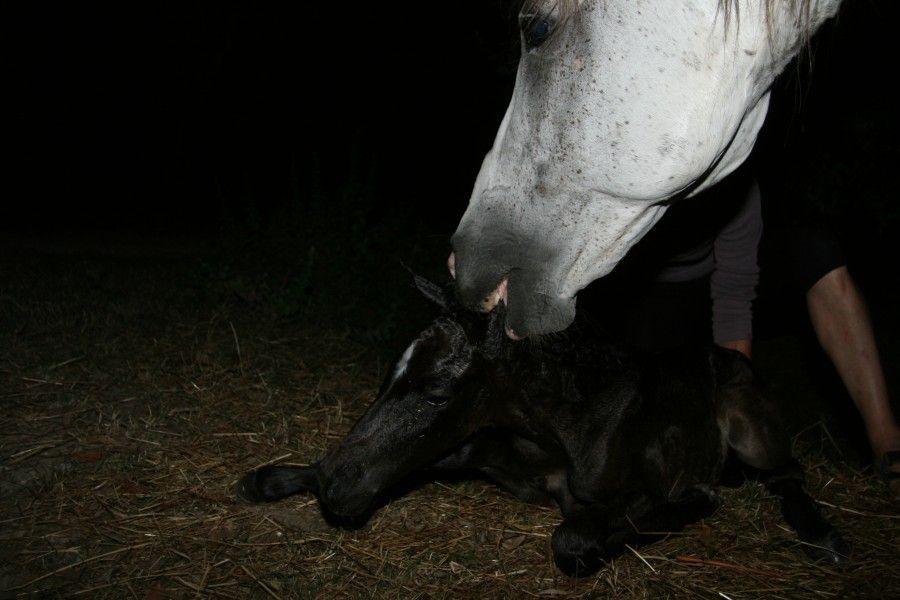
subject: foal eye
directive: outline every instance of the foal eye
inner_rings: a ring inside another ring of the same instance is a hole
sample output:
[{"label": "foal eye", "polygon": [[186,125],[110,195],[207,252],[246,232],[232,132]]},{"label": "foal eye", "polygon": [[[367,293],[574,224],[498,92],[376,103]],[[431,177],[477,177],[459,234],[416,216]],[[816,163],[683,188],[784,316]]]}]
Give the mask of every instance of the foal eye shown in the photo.
[{"label": "foal eye", "polygon": [[449,400],[451,396],[444,394],[430,394],[424,399],[428,404],[435,407],[439,407],[445,405]]},{"label": "foal eye", "polygon": [[554,23],[551,17],[543,17],[538,14],[524,14],[520,16],[520,27],[522,31],[525,45],[530,50],[536,48],[543,44],[550,36],[553,29]]}]

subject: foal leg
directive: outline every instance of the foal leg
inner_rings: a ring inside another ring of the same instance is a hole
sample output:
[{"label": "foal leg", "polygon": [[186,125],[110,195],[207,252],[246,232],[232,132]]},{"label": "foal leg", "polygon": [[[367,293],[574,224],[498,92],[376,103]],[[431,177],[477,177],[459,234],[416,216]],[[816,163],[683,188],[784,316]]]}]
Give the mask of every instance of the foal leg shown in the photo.
[{"label": "foal leg", "polygon": [[742,432],[734,442],[729,436],[729,443],[739,458],[748,465],[759,470],[760,479],[769,492],[780,498],[782,513],[788,525],[796,531],[799,539],[805,543],[803,550],[814,560],[826,560],[835,564],[843,562],[849,554],[849,547],[837,531],[822,515],[815,503],[803,488],[804,475],[801,466],[790,456],[788,436],[782,430],[771,423],[766,423],[764,417],[757,415],[755,419],[747,419],[743,416],[739,417],[733,415],[734,419],[742,421],[741,427],[735,427]]},{"label": "foal leg", "polygon": [[239,499],[249,503],[272,502],[294,494],[308,491],[318,493],[317,467],[312,465],[303,467],[289,466],[267,466],[248,473],[236,484],[235,492]]},{"label": "foal leg", "polygon": [[610,512],[598,512],[588,509],[565,518],[553,533],[552,542],[555,563],[567,575],[576,577],[589,575],[595,572],[606,562],[624,553],[626,544],[634,548],[640,547],[665,537],[668,533],[682,530],[685,526],[712,514],[720,504],[719,496],[708,488],[693,488],[686,491],[678,500],[655,505],[645,496],[632,503],[627,509],[614,512],[617,516],[610,518]]},{"label": "foal leg", "polygon": [[721,499],[715,491],[706,486],[698,486],[686,490],[679,499],[654,506],[645,513],[638,515],[631,515],[627,518],[617,519],[616,528],[609,533],[604,543],[604,550],[610,556],[616,556],[624,553],[626,543],[633,548],[639,548],[664,538],[670,533],[681,531],[686,526],[712,515],[721,504]]},{"label": "foal leg", "polygon": [[777,408],[761,394],[754,383],[749,363],[739,356],[717,355],[714,362],[719,385],[720,419],[728,444],[742,462],[760,471],[760,479],[769,491],[780,498],[782,513],[786,521],[797,533],[800,540],[805,542],[804,551],[815,560],[824,559],[833,563],[840,563],[848,556],[849,548],[835,528],[822,516],[815,503],[803,489],[803,471],[790,454],[790,440],[778,417]]},{"label": "foal leg", "polygon": [[799,465],[794,461],[785,467],[761,473],[763,482],[769,492],[779,497],[781,501],[781,510],[786,522],[796,531],[799,539],[805,543],[803,549],[810,558],[817,561],[822,560],[835,564],[841,564],[849,557],[850,547],[843,539],[840,534],[821,514],[812,498],[803,490],[803,474]]},{"label": "foal leg", "polygon": [[604,561],[602,541],[606,539],[609,528],[609,521],[605,512],[595,512],[588,509],[581,512],[565,517],[563,521],[555,530],[550,541],[556,565],[565,574],[572,577],[582,577],[590,575],[599,570]]}]

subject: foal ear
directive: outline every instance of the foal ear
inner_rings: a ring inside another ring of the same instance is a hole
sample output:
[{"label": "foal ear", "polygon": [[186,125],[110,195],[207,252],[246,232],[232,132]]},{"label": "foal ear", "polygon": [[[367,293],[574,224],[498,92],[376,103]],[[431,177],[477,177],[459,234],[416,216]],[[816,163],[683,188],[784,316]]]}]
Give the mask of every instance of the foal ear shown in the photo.
[{"label": "foal ear", "polygon": [[413,274],[414,285],[426,298],[443,309],[449,309],[453,304],[454,300],[451,294],[445,289],[433,283],[421,276]]}]

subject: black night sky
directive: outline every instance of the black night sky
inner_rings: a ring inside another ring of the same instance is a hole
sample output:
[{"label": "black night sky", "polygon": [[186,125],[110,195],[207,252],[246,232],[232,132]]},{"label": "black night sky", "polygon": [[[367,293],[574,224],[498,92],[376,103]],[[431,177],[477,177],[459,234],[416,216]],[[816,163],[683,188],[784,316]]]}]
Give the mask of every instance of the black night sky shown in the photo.
[{"label": "black night sky", "polygon": [[255,7],[239,3],[186,3],[177,7],[153,4],[99,6],[93,3],[35,10],[23,18],[24,35],[16,51],[16,164],[18,228],[60,224],[103,227],[154,223],[204,226],[251,211],[266,219],[292,203],[310,201],[302,190],[312,182],[328,192],[350,180],[362,180],[375,204],[407,205],[423,215],[439,214],[447,231],[462,206],[506,103],[515,66],[516,46],[501,8],[486,2],[470,2],[456,17],[432,2],[420,4],[415,11],[366,3],[344,7],[336,3],[310,3]]},{"label": "black night sky", "polygon": [[[367,209],[376,220],[385,209],[400,207],[445,233],[451,232],[466,203],[481,158],[489,146],[511,90],[517,53],[515,22],[509,2],[475,0],[457,5],[451,14],[440,3],[419,3],[413,12],[400,5],[322,3],[257,7],[238,3],[59,4],[30,7],[14,21],[17,36],[12,58],[12,179],[7,186],[3,229],[22,232],[58,227],[111,228],[154,224],[206,229],[226,219],[277,220],[298,204],[328,201],[351,181],[365,190]],[[895,54],[892,2],[848,1],[838,21],[828,25],[812,45],[812,69],[808,59],[792,66],[778,84],[769,125],[756,157],[771,194],[829,193],[828,209],[851,213],[850,219],[896,219],[887,172],[896,158],[896,95],[888,91]]]}]

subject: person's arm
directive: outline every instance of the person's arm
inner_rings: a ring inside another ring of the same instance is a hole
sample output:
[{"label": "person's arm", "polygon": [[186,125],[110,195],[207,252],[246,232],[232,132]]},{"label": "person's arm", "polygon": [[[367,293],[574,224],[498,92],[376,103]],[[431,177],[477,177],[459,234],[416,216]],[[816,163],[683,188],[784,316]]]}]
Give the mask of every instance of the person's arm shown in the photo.
[{"label": "person's arm", "polygon": [[739,351],[749,358],[752,358],[752,339],[742,339],[744,340],[725,341],[717,343],[721,347]]},{"label": "person's arm", "polygon": [[722,347],[738,350],[750,358],[752,354],[752,303],[755,298],[759,274],[757,255],[763,228],[758,184],[754,181],[747,191],[746,196],[735,215],[718,233],[714,243],[714,253],[715,267],[711,276],[710,286],[713,305],[713,336],[715,343]]}]

